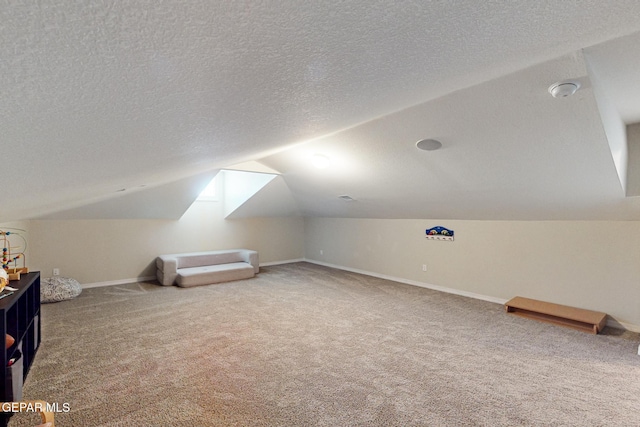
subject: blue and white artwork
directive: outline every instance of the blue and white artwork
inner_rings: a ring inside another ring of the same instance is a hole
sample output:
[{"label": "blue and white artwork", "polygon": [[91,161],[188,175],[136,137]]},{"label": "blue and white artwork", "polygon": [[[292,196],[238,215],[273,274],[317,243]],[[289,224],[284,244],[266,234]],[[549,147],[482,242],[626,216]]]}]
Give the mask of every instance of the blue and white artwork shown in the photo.
[{"label": "blue and white artwork", "polygon": [[426,229],[426,238],[433,240],[443,240],[454,241],[454,231],[441,226],[437,226],[432,228]]}]

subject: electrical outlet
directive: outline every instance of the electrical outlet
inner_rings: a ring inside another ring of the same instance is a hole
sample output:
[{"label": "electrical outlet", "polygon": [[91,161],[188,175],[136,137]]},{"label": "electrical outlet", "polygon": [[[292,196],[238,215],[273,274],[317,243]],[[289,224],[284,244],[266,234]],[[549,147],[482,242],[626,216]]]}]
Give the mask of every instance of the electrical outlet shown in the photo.
[{"label": "electrical outlet", "polygon": [[53,276],[59,276],[60,272],[59,268],[54,268],[53,271]]},{"label": "electrical outlet", "polygon": [[320,254],[322,257],[323,253],[323,250],[320,250]]},{"label": "electrical outlet", "polygon": [[427,271],[427,266],[428,265],[424,264],[422,266],[422,271]]}]

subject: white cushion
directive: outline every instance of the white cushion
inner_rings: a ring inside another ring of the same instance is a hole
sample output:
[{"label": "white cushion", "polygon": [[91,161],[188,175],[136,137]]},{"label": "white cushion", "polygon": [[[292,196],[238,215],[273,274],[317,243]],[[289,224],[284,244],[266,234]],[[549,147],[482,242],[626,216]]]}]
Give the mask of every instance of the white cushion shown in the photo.
[{"label": "white cushion", "polygon": [[255,275],[254,270],[252,265],[245,262],[238,262],[234,263],[222,264],[208,266],[184,268],[178,269],[177,285],[181,287],[187,287],[225,282],[249,278]]},{"label": "white cushion", "polygon": [[82,288],[79,282],[75,279],[57,276],[49,278],[45,278],[41,280],[41,286],[40,291],[41,303],[48,303],[62,301],[72,299],[78,296],[82,292]]}]

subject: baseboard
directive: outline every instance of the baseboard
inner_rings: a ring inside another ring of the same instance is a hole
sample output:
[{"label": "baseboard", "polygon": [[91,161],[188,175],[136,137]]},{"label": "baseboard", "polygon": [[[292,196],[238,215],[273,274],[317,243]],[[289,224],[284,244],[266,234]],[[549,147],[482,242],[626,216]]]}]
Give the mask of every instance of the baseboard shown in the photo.
[{"label": "baseboard", "polygon": [[[304,261],[315,264],[370,276],[425,288],[443,292],[472,298],[504,305],[509,300],[450,288],[398,277],[385,275],[373,272],[338,265],[305,258]],[[619,321],[609,316],[607,320],[606,326],[617,329],[621,329],[640,333],[640,325],[636,325]]]},{"label": "baseboard", "polygon": [[[156,280],[156,276],[145,276],[132,279],[111,280],[106,282],[84,283],[81,285],[82,289],[95,288],[99,288],[105,286],[124,285],[128,283],[145,282],[151,280]],[[296,259],[290,259],[282,261],[274,261],[270,262],[260,263],[260,267],[267,267],[271,265],[289,264],[295,262],[300,262],[305,261],[304,258],[300,258]]]},{"label": "baseboard", "polygon": [[640,333],[640,325],[637,325],[619,321],[609,316],[607,320],[606,326],[611,327],[616,329],[620,329],[627,330],[633,332]]},{"label": "baseboard", "polygon": [[277,265],[293,263],[307,261],[303,258],[299,258],[297,259],[293,259],[287,260],[277,261],[262,263],[259,264],[260,267],[272,266]]},{"label": "baseboard", "polygon": [[156,280],[156,276],[146,276],[142,277],[128,279],[125,279],[110,281],[81,284],[82,288],[85,289],[99,287],[119,285],[140,282],[145,281]]},{"label": "baseboard", "polygon": [[503,304],[507,302],[507,299],[503,299],[451,288],[431,284],[393,276],[386,275],[368,271],[337,265],[309,259],[305,259],[304,261],[315,264],[347,271],[379,278],[411,285],[443,292],[472,298],[499,304]]},{"label": "baseboard", "polygon": [[[297,259],[260,263],[261,267],[271,266],[299,262],[307,262],[328,267],[383,279],[448,293],[490,302],[503,305],[508,300],[475,293],[431,284],[377,273],[314,260],[312,259],[301,258]],[[126,284],[144,281],[156,280],[156,276],[146,276],[142,277],[110,281],[91,283],[81,285],[83,289]],[[609,316],[606,325],[613,328],[627,330],[633,332],[640,333],[640,325],[631,324],[617,320]]]},{"label": "baseboard", "polygon": [[[157,280],[156,276],[147,276],[135,278],[101,282],[82,284],[81,285],[83,289],[89,288],[109,286],[126,284],[144,281]],[[306,261],[302,258],[294,259],[278,261],[262,263],[258,264],[262,267],[284,264]]]}]

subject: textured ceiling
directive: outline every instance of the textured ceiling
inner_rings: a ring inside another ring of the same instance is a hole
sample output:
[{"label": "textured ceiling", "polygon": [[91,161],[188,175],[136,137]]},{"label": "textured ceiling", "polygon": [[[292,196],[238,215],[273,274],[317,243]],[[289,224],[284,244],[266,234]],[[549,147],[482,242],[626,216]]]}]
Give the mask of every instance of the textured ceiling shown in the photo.
[{"label": "textured ceiling", "polygon": [[[92,216],[102,209],[78,209],[84,204],[96,206],[118,198],[117,189],[176,189],[171,182],[191,182],[189,177],[242,161],[259,160],[280,171],[295,200],[295,210],[307,215],[511,219],[591,218],[640,219],[636,201],[623,197],[590,84],[595,77],[606,83],[630,79],[637,88],[638,40],[640,5],[637,1],[510,2],[444,1],[280,2],[174,1],[28,2],[8,0],[0,8],[0,142],[4,155],[4,192],[0,220],[57,215],[69,207]],[[349,168],[322,176],[291,163],[288,157],[305,146],[342,152],[336,156],[350,157]],[[585,86],[574,99],[554,100],[545,91],[550,83],[565,78],[582,78]],[[154,196],[126,197],[109,216],[135,217]],[[610,95],[626,121],[638,119],[640,104]],[[412,143],[427,136],[441,139],[445,147],[434,153],[415,152]],[[158,197],[159,211],[174,216],[170,197]],[[358,200],[346,206],[336,196],[346,192]],[[594,75],[589,75],[581,50],[593,65]],[[252,203],[257,216],[260,204]]]},{"label": "textured ceiling", "polygon": [[[307,215],[326,215],[397,218],[556,219],[600,219],[609,217],[613,208],[618,218],[631,218],[638,212],[631,207],[624,209],[619,205],[625,198],[605,136],[581,55],[569,55],[420,105],[263,159],[264,164],[281,171]],[[584,88],[571,98],[554,99],[546,92],[550,76],[575,76]],[[315,152],[323,152],[336,162],[327,170],[309,168],[308,158]],[[434,152],[419,151],[414,143],[425,137],[435,137],[443,143],[443,148]],[[358,201],[344,203],[336,196],[346,193]]]}]

